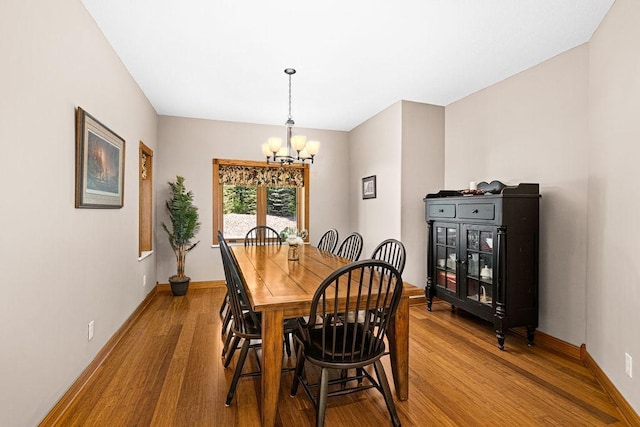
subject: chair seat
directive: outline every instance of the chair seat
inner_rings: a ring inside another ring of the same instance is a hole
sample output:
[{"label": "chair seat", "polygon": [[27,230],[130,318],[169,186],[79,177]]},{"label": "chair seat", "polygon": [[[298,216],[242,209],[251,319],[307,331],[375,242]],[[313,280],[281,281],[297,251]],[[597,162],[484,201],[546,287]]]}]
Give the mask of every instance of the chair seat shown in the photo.
[{"label": "chair seat", "polygon": [[[261,330],[261,326],[255,324],[251,315],[248,311],[243,314],[244,320],[244,327],[246,329],[242,332],[243,338],[256,339],[262,339]],[[283,328],[284,334],[288,334],[292,333],[296,331],[298,327],[297,318],[290,319],[285,319],[283,324]],[[255,313],[257,318],[261,323],[261,313]]]},{"label": "chair seat", "polygon": [[[304,348],[306,357],[313,360],[320,366],[342,368],[356,367],[369,364],[383,355],[385,351],[385,347],[384,343],[373,337],[357,324],[348,324],[351,326],[345,329],[342,325],[335,328],[313,329],[308,331],[309,336],[306,341],[299,335],[296,338],[300,341],[306,343]],[[335,341],[335,346],[328,348],[326,343]],[[380,349],[374,352],[364,351],[375,347]],[[357,333],[351,332],[357,328]],[[298,330],[295,334],[300,334]]]},{"label": "chair seat", "polygon": [[249,312],[243,313],[244,321],[244,326],[245,330],[242,333],[244,338],[257,339],[261,338],[261,330],[260,325],[255,324],[252,317]]}]

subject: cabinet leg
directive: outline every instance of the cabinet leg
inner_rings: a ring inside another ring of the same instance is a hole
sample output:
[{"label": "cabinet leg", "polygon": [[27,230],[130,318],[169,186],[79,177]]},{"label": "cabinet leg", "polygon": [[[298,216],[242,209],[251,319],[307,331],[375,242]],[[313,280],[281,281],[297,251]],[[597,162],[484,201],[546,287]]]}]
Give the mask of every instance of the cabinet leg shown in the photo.
[{"label": "cabinet leg", "polygon": [[432,311],[432,304],[434,296],[433,283],[430,277],[427,277],[427,279],[425,289],[425,296],[427,300],[427,307],[428,311]]},{"label": "cabinet leg", "polygon": [[504,333],[502,330],[497,330],[496,333],[496,335],[498,343],[498,347],[499,349],[504,351],[505,334]]},{"label": "cabinet leg", "polygon": [[494,317],[494,325],[498,342],[498,346],[500,350],[504,350],[505,334],[504,320],[505,316],[505,305],[498,300],[496,304],[496,309]]},{"label": "cabinet leg", "polygon": [[534,344],[534,338],[535,328],[533,327],[527,327],[527,342],[529,346],[535,345]]}]

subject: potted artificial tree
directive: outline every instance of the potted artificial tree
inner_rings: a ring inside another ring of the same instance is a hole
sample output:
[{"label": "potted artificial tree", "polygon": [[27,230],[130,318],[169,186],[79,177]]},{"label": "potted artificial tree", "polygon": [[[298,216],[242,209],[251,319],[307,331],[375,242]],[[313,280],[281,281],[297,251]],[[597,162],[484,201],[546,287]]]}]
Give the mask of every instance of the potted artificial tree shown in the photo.
[{"label": "potted artificial tree", "polygon": [[177,262],[177,274],[169,278],[173,295],[185,295],[189,286],[190,277],[184,275],[186,254],[194,248],[200,242],[190,243],[200,228],[200,224],[198,221],[198,208],[193,205],[193,195],[191,191],[187,191],[184,184],[184,178],[181,176],[176,176],[176,182],[168,182],[172,196],[166,201],[166,205],[171,223],[171,230],[163,221],[162,226],[168,236],[169,243],[174,251]]}]

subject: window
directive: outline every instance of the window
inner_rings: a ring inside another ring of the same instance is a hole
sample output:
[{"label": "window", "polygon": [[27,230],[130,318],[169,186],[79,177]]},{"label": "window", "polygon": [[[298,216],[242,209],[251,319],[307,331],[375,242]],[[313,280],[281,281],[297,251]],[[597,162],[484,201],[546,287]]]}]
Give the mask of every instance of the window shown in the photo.
[{"label": "window", "polygon": [[243,241],[247,232],[257,225],[267,225],[279,232],[286,227],[308,230],[309,188],[309,165],[286,166],[268,165],[263,162],[213,159],[213,243],[217,244],[217,231],[221,230],[228,241],[233,242]]},{"label": "window", "polygon": [[148,252],[152,251],[152,244],[153,194],[153,151],[140,140],[139,147],[139,245],[138,256],[140,257],[143,252]]}]

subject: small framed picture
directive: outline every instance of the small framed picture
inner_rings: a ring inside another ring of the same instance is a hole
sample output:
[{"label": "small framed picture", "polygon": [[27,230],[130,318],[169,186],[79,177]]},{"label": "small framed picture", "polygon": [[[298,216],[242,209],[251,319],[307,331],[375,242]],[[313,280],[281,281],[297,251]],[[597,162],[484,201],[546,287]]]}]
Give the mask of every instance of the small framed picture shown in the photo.
[{"label": "small framed picture", "polygon": [[78,106],[76,113],[76,175],[75,208],[123,208],[125,143],[125,140],[120,137],[81,108]]},{"label": "small framed picture", "polygon": [[376,176],[374,175],[368,177],[362,178],[362,199],[369,199],[376,198]]}]

